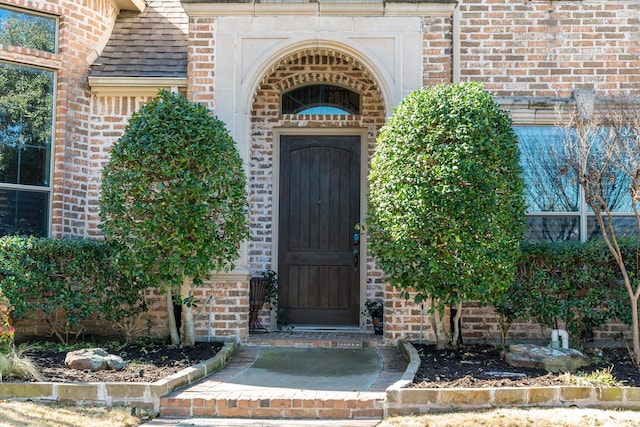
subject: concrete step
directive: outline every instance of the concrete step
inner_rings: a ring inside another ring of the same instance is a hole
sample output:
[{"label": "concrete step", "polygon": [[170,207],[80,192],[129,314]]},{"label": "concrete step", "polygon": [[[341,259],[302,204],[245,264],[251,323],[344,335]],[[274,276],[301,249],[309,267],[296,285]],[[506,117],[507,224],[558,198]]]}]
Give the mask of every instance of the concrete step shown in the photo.
[{"label": "concrete step", "polygon": [[[160,401],[160,418],[201,418],[307,420],[327,419],[337,426],[340,420],[374,420],[383,418],[386,389],[401,378],[407,366],[406,358],[397,349],[382,347],[380,338],[371,334],[297,331],[293,333],[274,333],[252,336],[233,356],[228,365],[197,383],[162,397]],[[277,348],[289,348],[285,353],[280,353]]]},{"label": "concrete step", "polygon": [[209,417],[254,418],[307,419],[379,419],[383,417],[383,409],[385,398],[385,393],[358,392],[311,391],[306,390],[300,391],[255,394],[243,392],[231,393],[223,393],[219,396],[193,397],[176,395],[162,398],[160,404],[160,417]]},{"label": "concrete step", "polygon": [[274,331],[264,334],[251,334],[246,341],[245,345],[261,346],[319,348],[362,348],[382,346],[384,342],[383,336],[359,332],[338,332],[331,330],[322,332],[314,331],[294,330],[296,331]]}]

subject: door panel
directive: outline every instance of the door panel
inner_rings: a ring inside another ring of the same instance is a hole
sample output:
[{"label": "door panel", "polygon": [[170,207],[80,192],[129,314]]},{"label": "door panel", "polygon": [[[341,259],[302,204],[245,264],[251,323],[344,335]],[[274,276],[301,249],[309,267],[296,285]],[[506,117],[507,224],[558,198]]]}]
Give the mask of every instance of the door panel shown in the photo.
[{"label": "door panel", "polygon": [[357,325],[359,317],[359,264],[354,257],[353,233],[360,216],[360,136],[281,136],[280,155],[280,202],[279,247],[280,303],[290,323],[310,325]]}]

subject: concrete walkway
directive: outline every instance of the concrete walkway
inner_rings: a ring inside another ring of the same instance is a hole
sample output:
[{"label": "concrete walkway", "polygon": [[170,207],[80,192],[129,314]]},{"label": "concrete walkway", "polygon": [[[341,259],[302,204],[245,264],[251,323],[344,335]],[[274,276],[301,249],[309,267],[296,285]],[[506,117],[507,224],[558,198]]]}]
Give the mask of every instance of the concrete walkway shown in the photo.
[{"label": "concrete walkway", "polygon": [[217,385],[219,389],[231,389],[236,390],[268,387],[283,389],[350,391],[367,391],[377,379],[382,371],[383,365],[382,359],[378,352],[375,348],[356,349],[294,348],[262,347],[256,351],[244,349],[239,351],[254,360],[251,364],[240,372],[225,379],[223,383]]},{"label": "concrete walkway", "polygon": [[[190,426],[326,426],[328,421],[302,418],[325,418],[322,414],[341,413],[339,407],[348,408],[350,400],[354,402],[350,414],[359,419],[338,419],[330,416],[332,426],[359,427],[375,426],[381,417],[382,410],[371,411],[372,407],[378,408],[384,401],[384,391],[403,376],[408,362],[398,349],[381,347],[359,348],[304,348],[253,346],[241,346],[228,365],[197,383],[182,390],[172,393],[163,399],[160,418],[146,424],[147,427]],[[248,415],[236,417],[232,414],[242,414],[245,406]],[[367,407],[358,412],[359,401]],[[295,412],[298,402],[302,412]],[[208,418],[199,418],[199,414],[205,414]],[[311,408],[309,402],[321,409]],[[271,415],[282,413],[281,417]],[[271,419],[257,419],[263,416]],[[280,406],[272,411],[274,405]]]}]

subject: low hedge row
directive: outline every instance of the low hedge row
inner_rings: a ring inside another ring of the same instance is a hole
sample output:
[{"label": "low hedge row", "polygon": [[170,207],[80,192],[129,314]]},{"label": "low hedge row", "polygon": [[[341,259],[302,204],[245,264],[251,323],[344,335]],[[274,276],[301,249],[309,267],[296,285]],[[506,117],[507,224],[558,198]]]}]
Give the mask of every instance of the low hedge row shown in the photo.
[{"label": "low hedge row", "polygon": [[[65,342],[82,332],[82,322],[88,319],[107,319],[125,326],[146,309],[143,293],[145,286],[135,279],[130,267],[122,262],[128,258],[117,248],[100,241],[84,239],[59,239],[7,236],[0,238],[0,289],[15,308],[13,315],[15,319],[36,315],[49,326],[51,333]],[[494,306],[500,317],[503,345],[511,325],[516,319],[534,320],[543,327],[567,329],[571,336],[580,339],[588,339],[592,330],[612,320],[630,323],[629,299],[620,278],[619,269],[602,240],[583,242],[528,243],[524,245],[515,281],[506,293],[497,297]],[[638,275],[640,254],[637,240],[621,242],[627,265],[632,275]]]},{"label": "low hedge row", "polygon": [[[566,329],[570,335],[578,340],[588,340],[592,335],[592,331],[610,321],[620,321],[629,324],[631,320],[630,315],[629,298],[622,282],[618,266],[603,240],[594,240],[584,243],[568,241],[549,243],[545,242],[525,244],[519,263],[515,281],[505,294],[500,296],[494,306],[501,318],[503,345],[511,323],[517,319],[534,320],[543,327]],[[638,242],[634,240],[621,241],[627,266],[632,273],[638,272]]]},{"label": "low hedge row", "polygon": [[0,288],[15,308],[13,315],[16,320],[27,316],[38,316],[38,322],[43,321],[49,326],[50,332],[65,343],[83,332],[82,322],[88,319],[105,319],[117,322],[133,318],[146,309],[141,284],[127,274],[129,270],[117,261],[125,258],[117,256],[119,249],[99,241],[84,239],[55,239],[12,236],[0,237]]}]

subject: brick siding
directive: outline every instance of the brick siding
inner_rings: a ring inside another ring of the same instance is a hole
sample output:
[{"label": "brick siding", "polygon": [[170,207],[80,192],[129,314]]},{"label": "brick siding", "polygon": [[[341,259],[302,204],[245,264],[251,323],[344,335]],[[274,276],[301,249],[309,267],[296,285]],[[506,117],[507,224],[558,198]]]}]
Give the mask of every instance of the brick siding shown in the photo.
[{"label": "brick siding", "polygon": [[451,17],[431,17],[422,19],[422,56],[423,78],[423,85],[428,86],[451,82],[453,80],[452,45],[453,22]]},{"label": "brick siding", "polygon": [[91,120],[89,134],[89,147],[87,177],[87,186],[88,198],[86,216],[86,225],[85,236],[93,238],[101,238],[101,233],[98,227],[100,221],[99,216],[99,201],[102,170],[109,160],[109,152],[112,146],[122,134],[132,114],[139,109],[143,104],[151,99],[150,97],[100,96],[93,95],[91,99]]},{"label": "brick siding", "polygon": [[215,27],[216,19],[208,17],[195,17],[190,19],[189,24],[188,61],[188,90],[187,95],[190,100],[206,105],[213,112],[214,108],[215,87],[214,82],[215,48]]},{"label": "brick siding", "polygon": [[482,81],[487,89],[503,97],[570,97],[574,89],[596,90],[599,96],[638,89],[640,78],[640,1],[605,1],[595,0],[573,1],[535,1],[507,0],[498,2],[487,0],[463,0],[461,4],[461,79],[465,81]]}]

